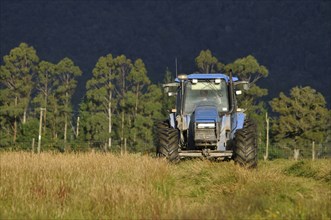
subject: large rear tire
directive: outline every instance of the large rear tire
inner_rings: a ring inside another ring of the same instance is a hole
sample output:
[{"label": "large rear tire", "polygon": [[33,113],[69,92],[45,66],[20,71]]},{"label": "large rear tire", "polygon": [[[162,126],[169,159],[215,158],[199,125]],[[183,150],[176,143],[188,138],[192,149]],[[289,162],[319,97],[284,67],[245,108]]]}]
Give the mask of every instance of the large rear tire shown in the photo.
[{"label": "large rear tire", "polygon": [[168,121],[164,121],[157,124],[157,131],[158,139],[156,152],[158,157],[165,157],[171,162],[177,162],[180,160],[179,155],[179,149],[178,134],[178,130],[169,126],[169,122]]},{"label": "large rear tire", "polygon": [[234,159],[235,163],[247,168],[256,168],[257,166],[257,150],[256,135],[257,133],[255,124],[250,120],[246,118],[243,128],[238,130],[235,134],[234,147]]}]

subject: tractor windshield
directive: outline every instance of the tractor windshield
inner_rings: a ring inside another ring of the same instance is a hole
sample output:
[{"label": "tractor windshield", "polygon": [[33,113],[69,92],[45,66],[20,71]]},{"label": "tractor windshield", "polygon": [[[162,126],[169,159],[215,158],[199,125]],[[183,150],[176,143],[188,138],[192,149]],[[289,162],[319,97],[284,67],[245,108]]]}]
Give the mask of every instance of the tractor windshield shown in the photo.
[{"label": "tractor windshield", "polygon": [[184,110],[184,114],[190,114],[194,111],[197,106],[206,105],[212,105],[217,107],[219,112],[227,112],[229,108],[228,98],[227,85],[223,79],[220,83],[215,83],[213,79],[209,81],[206,81],[194,83],[190,82],[186,83],[185,93]]}]

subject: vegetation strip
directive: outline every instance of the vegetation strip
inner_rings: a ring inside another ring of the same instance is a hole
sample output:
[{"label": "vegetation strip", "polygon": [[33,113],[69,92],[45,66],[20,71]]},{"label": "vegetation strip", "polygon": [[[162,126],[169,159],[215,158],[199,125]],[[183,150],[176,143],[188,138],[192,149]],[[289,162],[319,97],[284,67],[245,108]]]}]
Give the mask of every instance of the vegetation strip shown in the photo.
[{"label": "vegetation strip", "polygon": [[121,156],[108,153],[87,153],[69,154],[47,153],[35,154],[19,152],[1,152],[0,157],[1,180],[0,191],[0,219],[52,219],[56,218],[69,219],[113,218],[138,219],[251,219],[269,218],[274,219],[331,219],[330,160],[303,161],[299,162],[288,160],[277,160],[269,162],[260,162],[258,170],[248,170],[236,165],[232,162],[217,163],[204,160],[188,160],[176,165],[168,163],[164,160],[140,155],[130,154]]}]

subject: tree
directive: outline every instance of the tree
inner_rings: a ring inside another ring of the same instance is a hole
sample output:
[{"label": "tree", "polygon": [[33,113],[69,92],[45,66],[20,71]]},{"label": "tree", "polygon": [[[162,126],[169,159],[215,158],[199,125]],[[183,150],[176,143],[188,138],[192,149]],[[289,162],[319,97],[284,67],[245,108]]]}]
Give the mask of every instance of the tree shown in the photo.
[{"label": "tree", "polygon": [[132,144],[136,144],[137,137],[137,133],[139,129],[137,125],[137,116],[141,113],[142,107],[142,96],[146,91],[147,86],[151,83],[147,75],[147,71],[145,65],[141,59],[137,59],[134,63],[132,68],[127,78],[128,83],[128,90],[129,90],[126,94],[126,101],[127,117],[129,117],[128,123],[130,122],[129,128],[132,132],[131,137],[132,135]]},{"label": "tree", "polygon": [[116,71],[116,64],[114,59],[112,55],[108,53],[108,56],[100,57],[93,71],[93,77],[87,82],[86,87],[87,91],[86,94],[86,98],[85,102],[81,106],[81,115],[84,121],[83,127],[87,136],[87,140],[92,141],[98,145],[104,145],[108,142],[108,148],[112,148],[112,115],[114,111],[114,95],[114,80],[117,76]]},{"label": "tree", "polygon": [[[124,151],[125,142],[132,151],[142,151],[152,147],[153,141],[153,137],[152,130],[154,117],[158,117],[161,108],[160,100],[161,92],[159,88],[150,84],[145,65],[141,59],[137,59],[132,64],[131,60],[122,55],[114,57],[110,54],[99,59],[93,71],[93,77],[88,81],[86,86],[87,90],[85,99],[81,106],[82,128],[85,134],[84,138],[93,144],[93,146],[100,147],[104,146],[111,137],[114,143],[120,146],[121,151]],[[111,128],[116,126],[116,130]]]},{"label": "tree", "polygon": [[116,79],[116,85],[115,89],[117,97],[118,97],[117,108],[118,111],[121,116],[119,124],[120,130],[119,129],[120,143],[121,149],[124,149],[125,142],[128,136],[128,132],[125,131],[128,124],[127,124],[125,119],[126,111],[126,102],[127,84],[127,77],[131,71],[132,69],[132,62],[129,58],[128,60],[125,55],[120,55],[115,58],[116,72],[119,75]]},{"label": "tree", "polygon": [[258,61],[251,54],[246,57],[237,59],[233,63],[227,64],[225,68],[228,73],[231,69],[235,75],[239,77],[239,79],[245,81],[249,82],[250,89],[244,92],[243,96],[238,97],[238,102],[241,107],[247,109],[248,113],[252,113],[256,112],[259,108],[254,107],[258,105],[258,98],[265,96],[268,93],[267,89],[261,88],[255,84],[260,78],[268,76],[268,71],[266,67],[262,65],[260,65]]},{"label": "tree", "polygon": [[59,112],[62,117],[63,127],[64,131],[63,134],[64,146],[66,146],[67,138],[68,117],[70,116],[72,111],[71,100],[73,94],[75,90],[77,84],[76,77],[81,76],[82,72],[78,66],[76,66],[72,60],[68,58],[64,58],[55,66],[56,78],[55,84],[56,86],[56,96],[57,102],[59,106]]},{"label": "tree", "polygon": [[44,136],[46,133],[47,120],[47,115],[53,113],[53,109],[49,108],[47,108],[51,105],[52,101],[52,97],[54,100],[54,96],[55,70],[55,64],[45,61],[41,61],[38,66],[37,71],[37,80],[36,84],[37,94],[33,101],[36,106],[39,107],[37,111],[39,112],[39,108],[44,108],[46,109],[43,115],[43,130]]},{"label": "tree", "polygon": [[231,68],[233,72],[237,74],[238,77],[242,80],[248,81],[250,84],[254,84],[262,77],[267,77],[268,75],[268,71],[266,67],[262,65],[259,64],[259,63],[254,56],[250,55],[246,57],[237,59],[232,63],[229,64],[225,67],[228,72]]},{"label": "tree", "polygon": [[160,87],[156,85],[153,84],[149,85],[146,93],[142,96],[141,101],[141,109],[135,121],[135,126],[137,133],[135,148],[134,150],[139,151],[151,151],[154,147],[154,136],[153,132],[154,122],[164,118],[161,112],[162,106],[161,99],[162,101],[162,91]]},{"label": "tree", "polygon": [[197,68],[200,73],[215,73],[223,70],[224,66],[225,65],[220,62],[219,62],[217,58],[213,56],[210,50],[202,50],[199,55],[195,58],[195,63]]},{"label": "tree", "polygon": [[4,64],[1,68],[0,75],[0,86],[1,90],[0,101],[1,108],[0,113],[2,129],[1,133],[6,137],[12,136],[12,140],[15,144],[17,137],[19,123],[26,123],[26,114],[31,98],[32,87],[34,86],[33,79],[36,70],[36,66],[39,61],[39,59],[34,48],[25,43],[21,43],[19,46],[11,50],[9,54],[3,57]]},{"label": "tree", "polygon": [[291,89],[289,97],[281,92],[278,98],[274,98],[270,103],[273,111],[280,115],[279,116],[278,120],[275,120],[272,127],[275,141],[282,146],[293,150],[298,149],[302,150],[310,148],[312,142],[321,143],[326,140],[327,132],[330,128],[331,121],[330,112],[326,107],[326,102],[323,96],[311,87],[307,86],[308,87],[295,87]]}]

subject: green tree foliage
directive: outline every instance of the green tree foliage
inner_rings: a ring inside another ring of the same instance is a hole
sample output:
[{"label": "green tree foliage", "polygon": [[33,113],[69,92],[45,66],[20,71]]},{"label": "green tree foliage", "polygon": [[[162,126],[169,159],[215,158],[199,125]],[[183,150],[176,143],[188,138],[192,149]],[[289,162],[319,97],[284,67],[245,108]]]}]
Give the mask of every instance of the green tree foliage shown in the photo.
[{"label": "green tree foliage", "polygon": [[154,122],[164,118],[161,112],[162,106],[161,102],[162,96],[162,91],[160,87],[156,85],[152,84],[148,86],[146,93],[142,96],[142,104],[140,114],[137,115],[137,119],[135,125],[137,129],[137,135],[136,146],[134,150],[141,151],[150,151],[154,149],[154,136],[153,132]]},{"label": "green tree foliage", "polygon": [[35,98],[34,102],[37,103],[40,107],[44,107],[47,108],[48,100],[49,97],[52,93],[54,88],[55,74],[55,65],[49,62],[45,61],[41,61],[38,66],[37,73],[38,73],[37,78],[36,88],[38,92],[38,93]]},{"label": "green tree foliage", "polygon": [[[36,148],[38,139],[39,124],[39,120],[37,118],[33,117],[29,117],[25,124],[23,124],[21,125],[20,134],[21,134],[17,139],[18,146],[15,148],[19,149],[30,150],[31,148],[32,140],[34,137]],[[45,144],[45,142],[42,143]]]},{"label": "green tree foliage", "polygon": [[130,133],[129,139],[129,143],[133,143],[135,145],[137,142],[137,133],[141,126],[137,122],[139,113],[142,113],[143,107],[142,96],[150,82],[147,76],[147,71],[145,65],[141,59],[135,60],[135,62],[127,78],[128,90],[126,94],[125,100],[126,106],[126,113],[128,120]]},{"label": "green tree foliage", "polygon": [[50,132],[46,132],[48,127],[52,130],[56,130],[52,126],[52,120],[47,119],[48,114],[50,119],[54,119],[54,109],[51,107],[54,106],[55,100],[55,94],[54,89],[55,89],[54,85],[55,81],[55,64],[45,61],[41,61],[38,66],[37,71],[36,87],[37,93],[33,101],[36,113],[40,115],[39,108],[45,109],[42,122],[43,126],[43,135],[50,135]]},{"label": "green tree foliage", "polygon": [[120,114],[120,117],[115,120],[116,126],[119,129],[115,130],[120,138],[120,145],[121,149],[124,149],[126,140],[129,138],[128,128],[129,124],[127,123],[126,112],[128,110],[126,107],[126,94],[128,90],[127,80],[127,77],[132,69],[132,62],[129,58],[128,60],[125,55],[121,55],[115,58],[115,67],[117,76],[115,82],[116,100],[117,98],[116,114]]},{"label": "green tree foliage", "polygon": [[39,61],[39,59],[34,48],[25,43],[21,43],[19,46],[11,50],[9,54],[3,57],[4,65],[1,66],[0,77],[0,86],[1,90],[0,101],[1,111],[0,109],[1,127],[1,145],[7,143],[8,143],[10,137],[13,143],[15,143],[19,134],[19,125],[26,123],[26,115],[30,100],[31,100],[31,94],[34,84],[33,77],[35,76],[36,66]]},{"label": "green tree foliage", "polygon": [[224,66],[224,64],[220,62],[219,62],[217,58],[213,56],[210,50],[202,50],[199,55],[195,58],[195,63],[199,73],[215,73],[223,70]]},{"label": "green tree foliage", "polygon": [[245,81],[249,82],[249,87],[250,89],[244,92],[243,96],[238,96],[238,100],[240,107],[247,109],[248,113],[254,113],[260,109],[258,102],[258,98],[265,96],[268,92],[267,89],[261,88],[255,84],[260,78],[268,76],[268,71],[266,67],[262,65],[260,65],[258,61],[251,54],[246,57],[237,59],[233,63],[227,64],[225,68],[228,73],[231,69],[235,75],[239,77],[239,79]]},{"label": "green tree foliage", "polygon": [[330,128],[331,121],[330,112],[326,107],[326,102],[323,96],[311,87],[307,86],[308,87],[295,87],[291,89],[289,97],[282,93],[280,93],[279,97],[272,100],[270,104],[274,112],[279,113],[279,118],[273,122],[272,130],[274,135],[274,139],[280,146],[292,149],[306,149],[311,147],[312,140],[319,144],[326,141],[327,132]]},{"label": "green tree foliage", "polygon": [[[55,70],[55,80],[54,84],[56,87],[56,91],[55,91],[57,103],[53,103],[58,105],[58,119],[61,121],[55,121],[56,125],[63,129],[63,135],[64,145],[67,141],[68,129],[69,120],[71,119],[72,110],[71,99],[77,85],[77,80],[75,79],[83,73],[78,66],[76,66],[72,60],[68,58],[64,58],[56,65]],[[55,132],[55,136],[56,134],[58,132]]]},{"label": "green tree foliage", "polygon": [[110,54],[99,59],[93,71],[93,77],[88,81],[86,86],[87,90],[85,101],[81,105],[81,113],[83,121],[82,128],[85,135],[85,139],[89,141],[92,146],[101,147],[107,146],[112,148],[116,147],[123,150],[126,142],[128,150],[143,151],[152,147],[153,134],[152,136],[153,119],[159,115],[161,107],[160,101],[161,97],[161,90],[150,84],[145,65],[141,59],[138,59],[133,62],[129,59],[122,55],[114,57]]},{"label": "green tree foliage", "polygon": [[268,75],[268,71],[266,67],[262,65],[259,64],[259,63],[254,56],[250,55],[246,57],[237,59],[233,63],[226,65],[226,69],[228,72],[231,68],[233,72],[237,74],[238,77],[242,80],[249,81],[249,83],[253,84],[257,82],[261,77],[267,77]]},{"label": "green tree foliage", "polygon": [[114,112],[116,105],[113,104],[114,88],[114,79],[117,77],[116,70],[115,60],[111,54],[103,57],[100,57],[93,71],[92,79],[89,80],[86,85],[87,92],[86,93],[86,100],[81,105],[82,128],[86,138],[92,145],[96,146],[105,145],[108,141],[108,147],[111,147],[111,139],[112,135],[111,131],[112,121],[112,115]]}]

